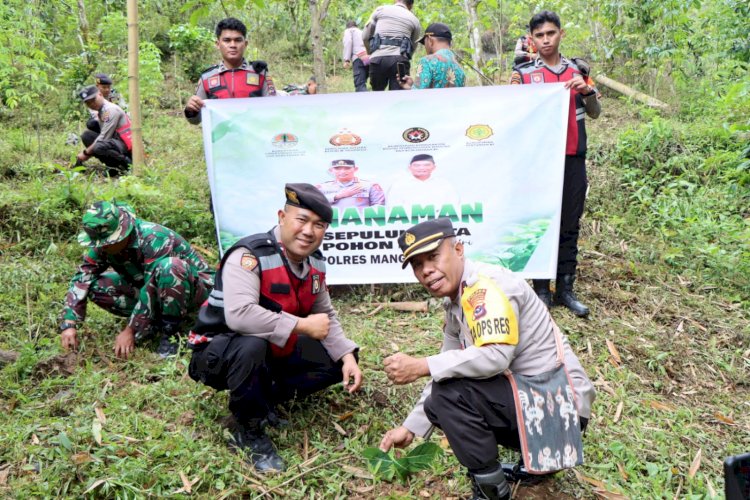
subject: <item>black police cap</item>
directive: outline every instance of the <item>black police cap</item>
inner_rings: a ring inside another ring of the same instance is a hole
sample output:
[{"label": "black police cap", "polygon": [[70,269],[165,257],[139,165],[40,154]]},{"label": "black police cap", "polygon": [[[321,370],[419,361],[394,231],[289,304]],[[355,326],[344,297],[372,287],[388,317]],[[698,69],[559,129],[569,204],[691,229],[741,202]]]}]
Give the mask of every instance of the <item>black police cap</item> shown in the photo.
[{"label": "black police cap", "polygon": [[113,81],[112,80],[107,74],[103,73],[97,73],[95,76],[95,81],[97,84],[112,85]]},{"label": "black police cap", "polygon": [[437,219],[428,220],[412,227],[398,237],[398,243],[403,253],[404,258],[402,266],[402,269],[408,265],[410,259],[417,255],[431,251],[437,248],[445,237],[454,237],[454,231],[451,220],[445,216]]},{"label": "black police cap", "polygon": [[310,210],[317,214],[326,222],[331,224],[333,216],[333,211],[330,203],[320,190],[308,183],[289,183],[285,185],[286,204]]},{"label": "black police cap", "polygon": [[98,87],[91,85],[79,90],[77,93],[77,95],[81,100],[85,102],[95,98],[99,93]]}]

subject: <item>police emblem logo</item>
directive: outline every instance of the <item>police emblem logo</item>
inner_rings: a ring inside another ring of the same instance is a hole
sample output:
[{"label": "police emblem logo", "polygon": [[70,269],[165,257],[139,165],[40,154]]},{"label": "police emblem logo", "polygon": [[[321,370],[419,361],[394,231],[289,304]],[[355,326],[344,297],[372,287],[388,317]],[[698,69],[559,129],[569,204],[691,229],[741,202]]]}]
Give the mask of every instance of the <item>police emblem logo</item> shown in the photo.
[{"label": "police emblem logo", "polygon": [[249,253],[243,253],[241,259],[240,264],[242,268],[248,271],[253,271],[258,263],[257,258],[253,254]]},{"label": "police emblem logo", "polygon": [[485,140],[489,138],[493,135],[493,129],[488,125],[483,125],[479,124],[477,125],[473,125],[468,128],[465,135],[470,139],[477,141],[481,141]]},{"label": "police emblem logo", "polygon": [[299,203],[298,194],[294,191],[289,189],[286,189],[286,195],[288,199],[294,203],[300,204]]},{"label": "police emblem logo", "polygon": [[246,82],[248,85],[252,85],[256,86],[259,85],[260,81],[260,75],[259,75],[255,73],[247,73]]},{"label": "police emblem logo", "polygon": [[420,127],[412,127],[407,129],[402,133],[402,137],[406,142],[413,143],[420,143],[426,141],[430,136],[429,131],[424,128]]},{"label": "police emblem logo", "polygon": [[473,309],[473,320],[476,321],[480,319],[485,316],[487,312],[485,304],[485,298],[487,293],[487,289],[480,289],[482,288],[476,290],[468,297],[467,301]]},{"label": "police emblem logo", "polygon": [[339,133],[334,135],[329,139],[329,143],[334,146],[354,146],[359,145],[362,141],[361,137],[353,133],[347,129],[342,129]]},{"label": "police emblem logo", "polygon": [[273,137],[272,142],[272,146],[279,148],[288,148],[296,146],[299,142],[298,137],[290,133],[280,133]]},{"label": "police emblem logo", "polygon": [[545,82],[544,78],[544,74],[541,72],[533,72],[535,73],[531,73],[531,83],[534,84],[544,83]]},{"label": "police emblem logo", "polygon": [[321,284],[320,275],[316,274],[312,276],[312,292],[313,294],[317,294],[320,292],[321,288]]},{"label": "police emblem logo", "polygon": [[208,83],[209,88],[219,87],[220,83],[220,78],[218,75],[209,78]]},{"label": "police emblem logo", "polygon": [[110,117],[110,112],[108,111],[104,111],[104,112],[102,115],[102,121],[107,122],[105,121],[109,121]]},{"label": "police emblem logo", "polygon": [[414,234],[406,232],[404,237],[404,241],[408,247],[409,246],[410,246],[415,242],[416,238]]}]

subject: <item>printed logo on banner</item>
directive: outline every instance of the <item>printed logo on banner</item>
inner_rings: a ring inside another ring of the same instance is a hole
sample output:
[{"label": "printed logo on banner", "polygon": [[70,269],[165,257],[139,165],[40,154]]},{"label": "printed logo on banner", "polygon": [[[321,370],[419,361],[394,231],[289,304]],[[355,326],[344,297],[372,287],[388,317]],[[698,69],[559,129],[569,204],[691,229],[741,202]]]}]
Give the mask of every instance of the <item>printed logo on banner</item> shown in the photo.
[{"label": "printed logo on banner", "polygon": [[277,148],[291,148],[297,145],[299,141],[297,136],[286,132],[275,135],[272,140],[272,145]]},{"label": "printed logo on banner", "polygon": [[537,84],[544,83],[544,74],[541,72],[533,72],[535,73],[531,73],[531,83],[533,84]]},{"label": "printed logo on banner", "polygon": [[429,131],[424,128],[420,127],[412,127],[407,129],[403,132],[402,137],[406,142],[413,143],[420,143],[426,141],[430,136]]},{"label": "printed logo on banner", "polygon": [[471,125],[466,131],[466,137],[472,140],[477,141],[482,141],[490,138],[493,134],[493,129],[488,125],[478,124],[476,125]]},{"label": "printed logo on banner", "polygon": [[342,129],[339,133],[334,135],[329,139],[329,143],[335,146],[341,147],[344,146],[355,146],[359,145],[362,141],[361,137],[351,132],[347,129]]}]

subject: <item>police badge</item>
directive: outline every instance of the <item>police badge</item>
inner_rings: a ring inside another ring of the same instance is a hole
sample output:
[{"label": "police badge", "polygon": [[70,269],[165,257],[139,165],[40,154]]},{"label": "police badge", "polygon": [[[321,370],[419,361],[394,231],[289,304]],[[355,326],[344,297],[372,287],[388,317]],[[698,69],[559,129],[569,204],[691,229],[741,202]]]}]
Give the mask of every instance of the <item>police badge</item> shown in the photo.
[{"label": "police badge", "polygon": [[317,294],[320,292],[321,288],[321,284],[320,275],[316,274],[312,276],[312,294]]},{"label": "police badge", "polygon": [[535,72],[530,75],[532,84],[538,84],[543,83],[545,82],[544,75],[541,71],[539,72]]}]

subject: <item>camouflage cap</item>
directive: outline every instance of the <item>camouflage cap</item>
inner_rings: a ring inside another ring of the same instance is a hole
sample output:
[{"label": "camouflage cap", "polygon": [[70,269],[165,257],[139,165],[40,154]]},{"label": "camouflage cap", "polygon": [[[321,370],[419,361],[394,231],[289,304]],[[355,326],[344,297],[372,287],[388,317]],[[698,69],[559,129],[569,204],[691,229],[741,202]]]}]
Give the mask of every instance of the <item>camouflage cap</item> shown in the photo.
[{"label": "camouflage cap", "polygon": [[131,206],[123,203],[103,201],[99,201],[91,205],[82,218],[83,231],[78,236],[78,240],[81,245],[92,247],[102,247],[120,242],[130,234],[134,226],[135,214]]}]

